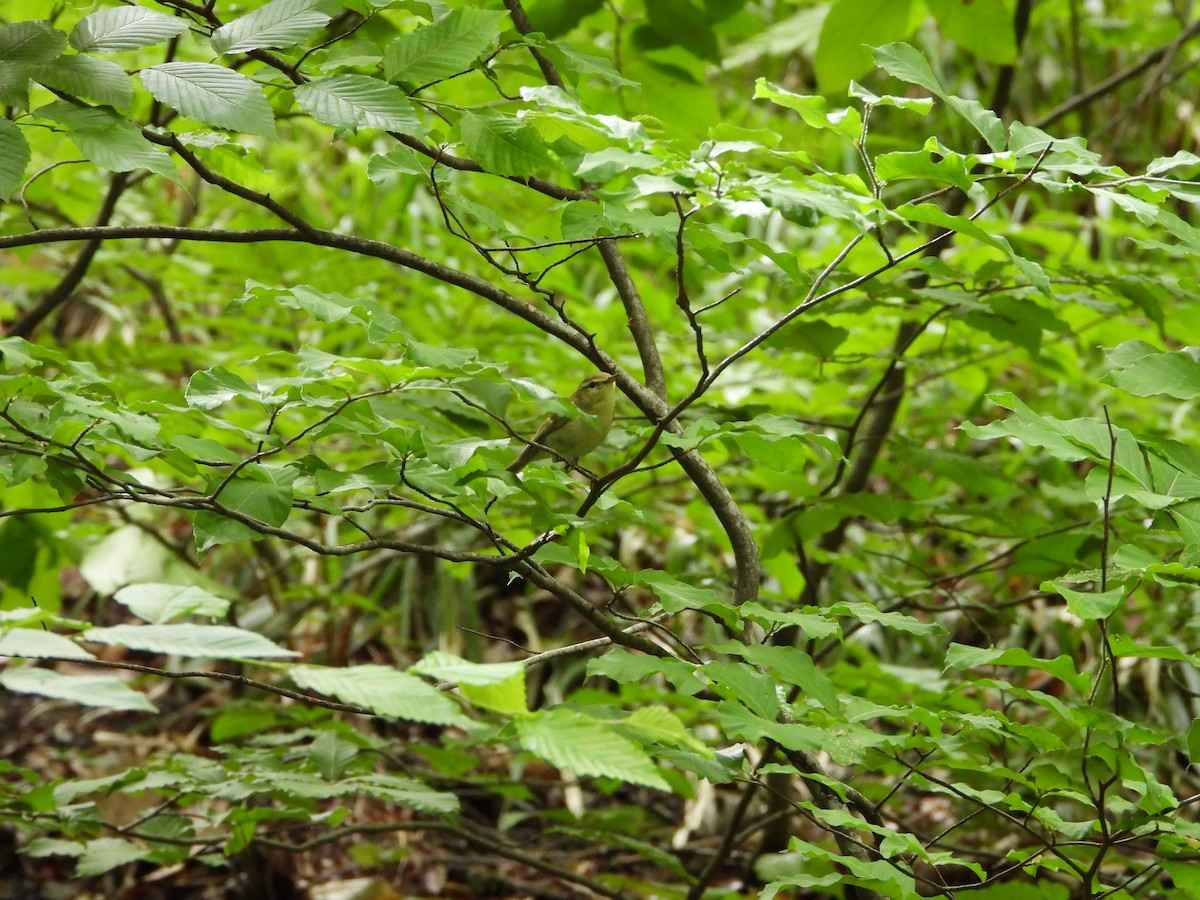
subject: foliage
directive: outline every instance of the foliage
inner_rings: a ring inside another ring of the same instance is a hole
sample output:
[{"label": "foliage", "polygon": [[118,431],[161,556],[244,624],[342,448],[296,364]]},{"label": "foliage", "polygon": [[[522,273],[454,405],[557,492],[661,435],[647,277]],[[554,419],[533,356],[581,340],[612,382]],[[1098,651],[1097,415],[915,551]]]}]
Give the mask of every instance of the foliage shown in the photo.
[{"label": "foliage", "polygon": [[[1122,21],[1074,0],[749,2],[505,0],[504,9],[418,0],[286,0],[63,5],[8,0],[0,33],[0,237],[8,296],[0,301],[0,647],[5,706],[34,724],[53,713],[76,735],[58,747],[48,730],[7,749],[1,815],[28,858],[74,858],[76,877],[200,864],[251,873],[267,853],[335,845],[373,872],[438,839],[514,863],[509,894],[535,871],[605,896],[1017,896],[1195,896],[1198,658],[1191,650],[1200,570],[1200,357],[1195,298],[1200,233],[1189,219],[1200,190],[1186,112],[1194,25],[1138,1]],[[613,434],[583,465],[504,470],[543,415],[579,413],[562,399],[592,368],[615,374],[622,398]],[[107,758],[94,723],[141,737]]]}]

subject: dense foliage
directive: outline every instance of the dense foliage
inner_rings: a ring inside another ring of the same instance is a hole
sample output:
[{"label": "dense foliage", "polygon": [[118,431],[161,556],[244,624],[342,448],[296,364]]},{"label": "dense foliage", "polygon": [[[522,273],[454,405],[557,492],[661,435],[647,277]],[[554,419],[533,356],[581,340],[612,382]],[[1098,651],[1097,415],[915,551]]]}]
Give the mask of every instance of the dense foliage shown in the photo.
[{"label": "dense foliage", "polygon": [[[192,896],[282,897],[359,874],[379,895],[685,897],[1200,897],[1196,625],[1200,556],[1200,329],[1197,301],[1196,33],[1187,3],[1003,0],[476,0],[137,0],[133,3],[0,1],[0,262],[0,589],[0,701],[11,726],[1,740],[0,821],[23,857],[1,877],[18,892],[55,879]],[[546,414],[579,416],[565,396],[596,369],[617,376],[617,422],[605,444],[572,467],[548,458],[517,475],[504,470]]]}]

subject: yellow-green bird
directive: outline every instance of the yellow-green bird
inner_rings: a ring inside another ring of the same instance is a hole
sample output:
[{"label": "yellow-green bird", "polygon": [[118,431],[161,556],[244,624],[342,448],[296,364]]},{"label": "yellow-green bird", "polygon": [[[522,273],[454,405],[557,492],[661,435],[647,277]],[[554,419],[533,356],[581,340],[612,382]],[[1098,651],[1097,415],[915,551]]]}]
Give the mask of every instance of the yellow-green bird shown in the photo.
[{"label": "yellow-green bird", "polygon": [[607,437],[613,417],[615,401],[615,375],[596,373],[586,377],[569,398],[580,411],[595,418],[595,420],[570,418],[559,414],[552,414],[543,421],[532,438],[515,460],[505,468],[510,472],[519,472],[532,461],[551,455],[543,447],[553,450],[557,455],[574,463],[598,447]]}]

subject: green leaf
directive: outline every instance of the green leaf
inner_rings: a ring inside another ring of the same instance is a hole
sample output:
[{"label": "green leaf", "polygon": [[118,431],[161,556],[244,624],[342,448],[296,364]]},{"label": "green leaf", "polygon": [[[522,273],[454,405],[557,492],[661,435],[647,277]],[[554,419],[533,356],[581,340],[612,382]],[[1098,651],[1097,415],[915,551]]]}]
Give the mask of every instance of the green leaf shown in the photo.
[{"label": "green leaf", "polygon": [[334,731],[323,731],[310,745],[308,755],[309,761],[321,776],[328,781],[335,781],[341,778],[358,754],[359,746],[344,739]]},{"label": "green leaf", "polygon": [[829,112],[826,98],[818,95],[809,96],[796,94],[771,83],[764,78],[760,78],[756,81],[754,99],[766,98],[777,104],[796,111],[805,123],[812,127],[824,130],[833,130],[855,141],[860,140],[862,136],[862,118],[858,110],[851,107]]},{"label": "green leaf", "polygon": [[540,32],[552,38],[565,34],[577,25],[583,18],[596,12],[604,5],[604,0],[532,0],[525,4],[528,16],[536,31]]},{"label": "green leaf", "polygon": [[519,719],[515,724],[520,743],[526,750],[560,768],[568,769],[577,775],[611,777],[627,783],[642,785],[666,791],[670,788],[645,751],[616,731],[612,723],[600,721],[563,708],[556,708]]},{"label": "green leaf", "polygon": [[841,705],[835,687],[826,675],[817,669],[812,657],[807,653],[794,647],[773,646],[765,644],[753,644],[747,645],[731,641],[711,648],[715,651],[739,656],[754,665],[763,667],[770,671],[780,683],[792,685],[801,688],[801,695],[810,697],[835,714],[841,711]]},{"label": "green leaf", "polygon": [[912,179],[917,179],[954,185],[965,191],[973,184],[964,156],[956,154],[935,159],[935,155],[923,150],[911,152],[898,152],[882,154],[875,158],[875,175],[881,183]]},{"label": "green leaf", "polygon": [[898,42],[872,48],[876,64],[895,77],[922,87],[944,100],[975,128],[993,150],[1000,151],[1006,148],[1005,130],[998,117],[975,100],[967,100],[948,93],[934,74],[924,56],[907,44]]},{"label": "green leaf", "polygon": [[28,109],[30,105],[29,92],[30,75],[26,64],[14,63],[0,61],[0,104],[11,106],[21,109]]},{"label": "green leaf", "polygon": [[870,46],[908,38],[919,21],[913,17],[913,0],[836,0],[831,5],[822,25],[818,44],[813,62],[822,93],[834,93],[844,89],[850,80],[870,71],[872,64]]},{"label": "green leaf", "polygon": [[142,694],[132,689],[120,679],[109,676],[68,676],[49,669],[20,666],[0,672],[0,685],[12,691],[68,700],[81,705],[98,708],[154,712],[158,709]]},{"label": "green leaf", "polygon": [[1064,654],[1052,660],[1035,658],[1022,648],[997,649],[975,647],[952,643],[946,652],[945,671],[952,671],[989,666],[1008,666],[1037,669],[1051,674],[1083,695],[1087,693],[1091,680],[1087,673],[1078,672],[1072,659]]},{"label": "green leaf", "polygon": [[144,583],[124,587],[115,593],[114,599],[128,608],[133,614],[146,621],[158,624],[188,615],[193,615],[220,618],[226,615],[230,607],[230,601],[215,596],[194,585],[181,586],[169,584]]},{"label": "green leaf", "polygon": [[122,6],[114,8],[103,9],[89,15],[76,24],[69,37],[70,45],[79,52],[108,52],[137,49],[165,41],[186,31],[189,20],[183,16],[175,17],[142,7]]},{"label": "green leaf", "polygon": [[119,838],[99,838],[87,842],[76,866],[76,875],[80,877],[90,877],[102,874],[120,866],[146,858],[151,854],[152,848]]},{"label": "green leaf", "polygon": [[1200,348],[1186,347],[1176,351],[1161,351],[1148,344],[1138,341],[1127,341],[1106,354],[1111,368],[1103,380],[1138,396],[1151,396],[1164,395],[1181,400],[1190,400],[1200,397]]},{"label": "green leaf", "polygon": [[634,575],[633,583],[650,589],[657,595],[664,609],[670,612],[678,612],[684,609],[698,609],[712,614],[731,626],[737,624],[739,617],[738,611],[731,602],[724,600],[716,591],[691,585],[664,571],[648,569]]},{"label": "green leaf", "polygon": [[465,113],[459,123],[459,131],[468,155],[491,173],[506,175],[530,175],[547,168],[557,167],[557,163],[532,124],[489,110]]},{"label": "green leaf", "polygon": [[245,76],[221,66],[204,63],[170,62],[142,69],[139,76],[152,97],[183,115],[209,125],[236,130],[271,138],[275,136],[273,113],[261,87]]},{"label": "green leaf", "polygon": [[937,21],[938,28],[946,37],[985,60],[1002,65],[1009,65],[1017,61],[1017,45],[1013,22],[1013,14],[1004,0],[925,0]]},{"label": "green leaf", "polygon": [[121,67],[110,61],[82,55],[61,56],[49,63],[30,66],[28,70],[29,77],[41,84],[103,104],[125,109],[129,107],[133,97],[133,87],[129,75]]},{"label": "green leaf", "polygon": [[167,177],[177,182],[181,180],[174,163],[165,151],[149,142],[132,122],[108,107],[79,107],[61,100],[39,108],[34,114],[39,117],[52,119],[66,126],[68,135],[84,155],[98,166],[117,172],[125,172],[143,168]]},{"label": "green leaf", "polygon": [[122,625],[89,629],[80,635],[81,640],[125,647],[131,649],[199,658],[222,659],[251,658],[284,658],[298,655],[253,632],[231,626],[188,624],[154,624],[150,625]]},{"label": "green leaf", "polygon": [[[698,0],[645,0],[645,6],[650,29],[655,37],[646,39],[646,43],[653,46],[676,46],[699,58],[715,63],[720,63],[719,46],[706,5]],[[725,0],[721,0],[729,6],[735,5]]]},{"label": "green leaf", "polygon": [[23,21],[0,27],[0,59],[8,63],[47,63],[59,56],[66,47],[66,38],[64,33],[54,28],[50,21]]},{"label": "green leaf", "polygon": [[229,481],[215,498],[221,507],[237,512],[270,526],[277,527],[284,525],[291,514],[293,496],[292,485],[297,473],[294,469],[276,466],[252,465],[243,468],[236,477]]},{"label": "green leaf", "polygon": [[781,723],[755,714],[740,703],[723,702],[718,705],[718,720],[722,729],[731,737],[757,742],[767,738],[789,749],[814,752],[821,749],[826,737],[826,731],[819,727],[797,723]]},{"label": "green leaf", "polygon": [[94,655],[65,636],[33,627],[10,628],[0,636],[0,656],[31,658],[59,657],[64,658],[95,659]]},{"label": "green leaf", "polygon": [[289,48],[320,32],[331,17],[317,8],[323,0],[272,0],[265,5],[248,14],[232,20],[212,33],[211,42],[214,52],[227,55],[262,48]]},{"label": "green leaf", "polygon": [[524,672],[526,668],[518,661],[499,663],[474,663],[443,651],[435,651],[428,654],[410,668],[411,672],[462,685],[485,686],[501,684]]},{"label": "green leaf", "polygon": [[418,722],[449,725],[465,725],[470,723],[449,697],[415,676],[382,665],[362,665],[339,668],[303,665],[288,668],[288,676],[299,687],[319,692],[345,702],[367,707],[380,715]]},{"label": "green leaf", "polygon": [[383,58],[384,74],[387,81],[402,81],[415,87],[452,76],[471,66],[492,44],[508,13],[471,8],[460,8],[443,15],[431,24],[399,37],[386,46]]},{"label": "green leaf", "polygon": [[236,397],[242,397],[263,403],[271,401],[270,394],[251,386],[239,376],[221,367],[196,372],[190,379],[184,395],[189,405],[206,410],[210,410]]},{"label": "green leaf", "polygon": [[740,702],[757,715],[766,719],[774,720],[780,707],[780,700],[773,680],[753,667],[743,663],[713,662],[705,663],[701,670],[708,677],[714,690],[723,697]]},{"label": "green leaf", "polygon": [[839,624],[814,607],[806,607],[800,610],[778,610],[772,609],[756,601],[752,601],[741,606],[739,610],[742,616],[769,628],[784,626],[796,626],[803,630],[806,638],[810,640],[818,640],[837,635],[841,630]]},{"label": "green leaf", "polygon": [[14,190],[22,183],[31,155],[30,149],[19,127],[6,118],[0,117],[0,199],[7,200]]},{"label": "green leaf", "polygon": [[1127,589],[1123,587],[1113,589],[1103,592],[1082,592],[1066,587],[1061,578],[1043,583],[1041,590],[1060,594],[1067,602],[1068,611],[1080,618],[1086,620],[1106,619],[1118,609],[1128,593]]},{"label": "green leaf", "polygon": [[418,135],[425,133],[411,103],[400,89],[389,83],[364,75],[346,75],[317,80],[298,86],[295,90],[295,97],[300,106],[315,119],[327,125],[349,128],[367,127]]}]

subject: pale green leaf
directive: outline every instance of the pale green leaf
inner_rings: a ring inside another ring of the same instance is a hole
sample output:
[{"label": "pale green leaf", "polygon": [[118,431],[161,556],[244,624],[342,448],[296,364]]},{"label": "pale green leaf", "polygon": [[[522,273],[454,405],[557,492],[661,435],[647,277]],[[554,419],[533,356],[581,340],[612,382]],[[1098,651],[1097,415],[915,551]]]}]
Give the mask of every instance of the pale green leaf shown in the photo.
[{"label": "pale green leaf", "polygon": [[15,692],[32,694],[66,700],[85,706],[98,708],[154,712],[158,709],[142,694],[132,689],[118,678],[110,676],[76,676],[64,675],[49,669],[23,666],[0,672],[0,686]]},{"label": "pale green leaf", "polygon": [[135,49],[156,44],[176,36],[187,30],[189,20],[183,17],[175,17],[146,8],[130,6],[122,6],[97,11],[85,17],[72,30],[69,40],[72,47],[81,52],[109,52]]},{"label": "pale green leaf", "polygon": [[87,842],[77,862],[76,873],[79,877],[90,877],[102,874],[123,865],[145,858],[152,852],[152,848],[119,838],[99,838]]},{"label": "pale green leaf", "polygon": [[209,125],[270,137],[275,137],[274,115],[261,87],[245,76],[224,67],[206,63],[169,62],[141,70],[140,76],[145,87],[155,99],[184,115]]},{"label": "pale green leaf", "polygon": [[454,9],[432,23],[395,39],[384,50],[383,62],[385,78],[389,81],[402,81],[415,87],[452,76],[468,68],[490,47],[507,16],[504,12],[471,8]]},{"label": "pale green leaf", "polygon": [[443,651],[435,651],[428,654],[414,665],[410,667],[409,671],[435,679],[463,685],[485,686],[500,684],[523,672],[525,667],[518,661],[499,663],[475,663]]},{"label": "pale green leaf", "polygon": [[1081,619],[1088,620],[1106,619],[1117,610],[1127,594],[1126,588],[1117,588],[1103,592],[1083,592],[1067,587],[1060,578],[1041,584],[1041,590],[1060,594],[1066,600],[1068,611]]},{"label": "pale green leaf", "polygon": [[663,790],[670,789],[644,750],[617,732],[612,723],[600,721],[562,708],[557,708],[517,720],[516,727],[521,745],[528,751],[561,769],[568,769],[576,775],[610,777],[627,783],[638,784]]},{"label": "pale green leaf", "polygon": [[365,665],[337,668],[304,665],[291,667],[288,671],[290,679],[302,688],[317,691],[345,702],[368,707],[378,714],[412,721],[452,725],[463,725],[467,720],[453,700],[421,679],[389,667],[378,665]]},{"label": "pale green leaf", "polygon": [[0,117],[0,199],[6,200],[21,183],[31,156],[30,149],[19,127],[6,118]]},{"label": "pale green leaf", "polygon": [[128,108],[133,98],[133,87],[129,75],[121,67],[110,61],[83,55],[61,56],[49,63],[30,66],[28,70],[29,76],[39,83],[102,104],[124,109]]},{"label": "pale green leaf", "polygon": [[261,48],[289,48],[320,32],[331,17],[317,8],[323,0],[273,0],[265,5],[218,28],[211,36],[212,49],[219,54],[233,54]]},{"label": "pale green leaf", "polygon": [[150,625],[122,625],[89,629],[80,635],[81,640],[120,646],[131,649],[198,658],[224,659],[245,658],[284,658],[298,655],[256,633],[232,626],[192,624],[154,624]]},{"label": "pale green leaf", "polygon": [[126,586],[115,593],[114,599],[128,608],[133,614],[146,621],[158,624],[188,615],[194,615],[218,618],[225,616],[230,606],[230,601],[215,596],[194,585],[185,586],[169,584],[144,583]]},{"label": "pale green leaf", "polygon": [[66,658],[95,659],[94,655],[74,641],[62,635],[37,628],[12,628],[0,635],[0,656],[31,658],[45,658],[49,657]]},{"label": "pale green leaf", "polygon": [[424,134],[411,102],[402,91],[394,85],[365,75],[345,75],[316,80],[295,88],[295,97],[300,106],[316,120],[328,125],[350,128],[367,127],[410,134]]},{"label": "pale green leaf", "polygon": [[489,110],[465,113],[459,123],[460,134],[468,155],[489,172],[505,175],[530,175],[558,164],[533,126],[523,121]]},{"label": "pale green leaf", "polygon": [[762,77],[756,81],[754,97],[758,99],[766,98],[777,104],[796,111],[805,123],[812,127],[824,130],[833,130],[853,140],[862,139],[862,118],[858,110],[851,107],[830,111],[826,99],[818,95],[799,95],[773,84]]},{"label": "pale green leaf", "polygon": [[45,63],[53,60],[61,54],[66,45],[66,36],[48,21],[22,21],[0,27],[0,60],[10,63]]},{"label": "pale green leaf", "polygon": [[148,141],[134,124],[108,107],[80,107],[64,101],[58,101],[39,108],[34,114],[60,123],[66,127],[68,135],[84,155],[98,166],[117,172],[125,172],[143,168],[179,182],[180,177],[174,163],[166,152]]}]

